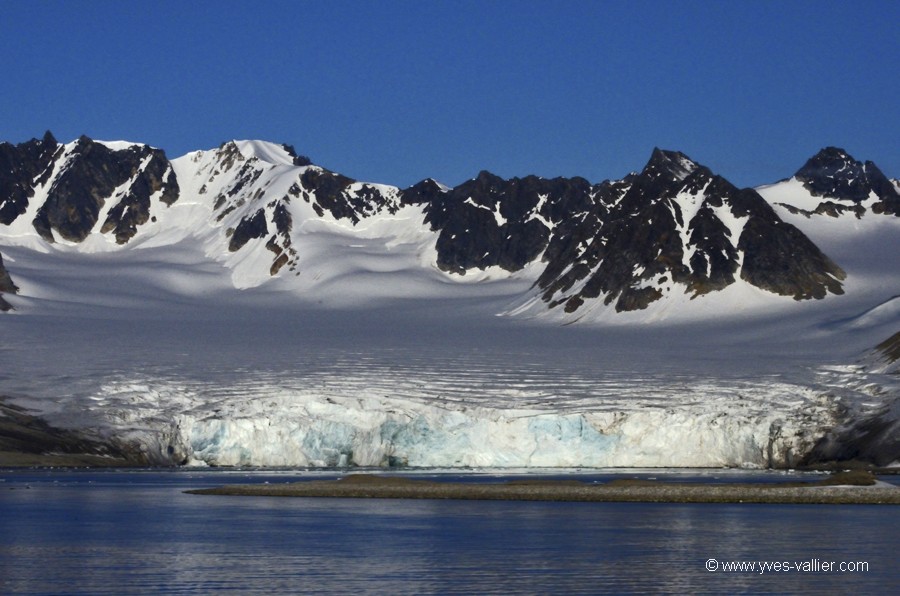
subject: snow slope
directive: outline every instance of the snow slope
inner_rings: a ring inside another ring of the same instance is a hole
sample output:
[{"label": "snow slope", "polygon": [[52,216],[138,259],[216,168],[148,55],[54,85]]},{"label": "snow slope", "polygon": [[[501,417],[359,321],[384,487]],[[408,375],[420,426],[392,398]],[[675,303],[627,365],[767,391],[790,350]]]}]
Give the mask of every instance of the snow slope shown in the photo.
[{"label": "snow slope", "polygon": [[787,205],[812,212],[824,199],[813,196],[794,178],[776,184],[759,187],[758,192],[774,206],[780,217],[799,228],[848,273],[846,281],[846,299],[857,300],[872,307],[892,297],[900,287],[900,261],[897,257],[900,252],[900,217],[875,214],[868,210],[876,198],[872,196],[860,205],[868,211],[861,218],[850,211],[836,216],[815,214],[807,215],[789,210]]}]

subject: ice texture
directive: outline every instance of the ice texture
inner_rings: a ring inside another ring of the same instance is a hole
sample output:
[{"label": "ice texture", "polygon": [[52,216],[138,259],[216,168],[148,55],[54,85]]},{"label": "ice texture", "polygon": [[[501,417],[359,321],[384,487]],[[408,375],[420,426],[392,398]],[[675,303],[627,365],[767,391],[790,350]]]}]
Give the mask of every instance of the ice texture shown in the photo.
[{"label": "ice texture", "polygon": [[193,306],[136,318],[10,317],[3,331],[23,349],[1,352],[10,367],[0,386],[20,404],[42,412],[52,424],[81,429],[134,446],[158,463],[227,466],[595,467],[793,467],[829,430],[863,413],[878,410],[897,395],[896,376],[871,370],[860,364],[822,364],[821,352],[828,346],[835,361],[849,361],[868,341],[867,331],[850,327],[840,351],[829,345],[830,336],[782,336],[785,321],[592,329],[531,325],[466,309],[466,302],[442,304],[467,325],[452,325],[431,307],[320,311],[274,307],[254,312],[243,305],[219,304],[212,313]]}]

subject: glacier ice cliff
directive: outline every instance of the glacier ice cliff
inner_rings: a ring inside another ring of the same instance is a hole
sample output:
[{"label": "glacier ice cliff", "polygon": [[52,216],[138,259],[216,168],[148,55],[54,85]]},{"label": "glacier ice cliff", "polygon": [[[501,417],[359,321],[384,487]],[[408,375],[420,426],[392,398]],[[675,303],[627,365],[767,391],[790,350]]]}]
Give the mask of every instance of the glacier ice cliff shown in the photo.
[{"label": "glacier ice cliff", "polygon": [[[118,439],[143,450],[148,459],[157,463],[223,466],[380,467],[759,467],[789,468],[802,464],[824,435],[839,424],[853,398],[848,388],[842,395],[771,379],[724,384],[703,378],[685,382],[679,387],[646,385],[660,379],[647,379],[643,388],[610,385],[598,392],[555,402],[528,391],[489,387],[483,396],[475,389],[446,386],[439,392],[428,392],[421,384],[373,377],[331,377],[285,384],[263,377],[250,377],[226,388],[144,379],[105,384],[90,400],[95,423],[108,428]],[[392,383],[399,389],[393,398],[386,388]],[[640,396],[656,394],[651,401]]]}]

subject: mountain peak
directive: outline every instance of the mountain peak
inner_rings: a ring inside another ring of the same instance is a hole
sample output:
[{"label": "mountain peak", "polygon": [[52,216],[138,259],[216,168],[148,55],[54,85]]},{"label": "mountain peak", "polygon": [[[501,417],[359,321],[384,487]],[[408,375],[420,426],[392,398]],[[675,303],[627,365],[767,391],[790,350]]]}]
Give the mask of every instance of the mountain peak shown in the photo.
[{"label": "mountain peak", "polygon": [[805,181],[810,181],[823,178],[833,178],[837,176],[846,179],[852,176],[861,176],[863,164],[855,159],[842,148],[830,146],[822,149],[807,161],[794,175],[799,179]]},{"label": "mountain peak", "polygon": [[855,160],[850,156],[848,152],[841,147],[827,146],[819,151],[816,155],[812,157],[809,161],[816,161],[825,163],[837,160],[854,162]]},{"label": "mountain peak", "polygon": [[493,183],[504,180],[498,176],[487,170],[481,170],[478,174],[476,178],[472,179],[484,183]]},{"label": "mountain peak", "polygon": [[828,198],[851,201],[858,203],[867,199],[873,194],[880,199],[889,203],[886,207],[887,211],[894,212],[895,205],[900,199],[894,187],[876,165],[871,160],[864,163],[855,159],[842,148],[830,146],[821,150],[804,164],[794,175],[812,195]]},{"label": "mountain peak", "polygon": [[658,148],[654,148],[650,159],[642,172],[643,175],[650,175],[655,177],[668,175],[676,180],[684,180],[700,166],[681,152],[665,150]]},{"label": "mountain peak", "polygon": [[244,158],[249,159],[256,158],[263,162],[275,165],[309,165],[308,163],[302,164],[295,163],[298,157],[292,147],[258,140],[237,140],[232,142]]}]

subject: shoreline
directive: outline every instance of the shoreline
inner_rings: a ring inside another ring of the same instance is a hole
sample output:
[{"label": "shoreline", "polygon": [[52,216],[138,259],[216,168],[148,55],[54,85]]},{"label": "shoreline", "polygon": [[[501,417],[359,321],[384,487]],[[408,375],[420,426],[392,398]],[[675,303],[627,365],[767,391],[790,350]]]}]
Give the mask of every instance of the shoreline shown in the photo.
[{"label": "shoreline", "polygon": [[89,468],[126,468],[149,465],[145,457],[142,462],[140,453],[130,453],[112,444],[78,431],[54,427],[38,416],[21,407],[8,402],[6,396],[0,395],[0,468],[43,468],[66,467]]},{"label": "shoreline", "polygon": [[471,483],[445,482],[363,474],[352,475],[336,480],[317,480],[271,485],[234,485],[184,491],[189,494],[204,495],[327,498],[492,500],[523,501],[681,503],[759,503],[782,504],[871,504],[900,505],[900,487],[877,485],[875,477],[867,473],[849,472],[836,474],[822,481],[775,484],[703,484],[637,480],[617,480],[601,484],[570,480],[529,480],[500,483]]}]

